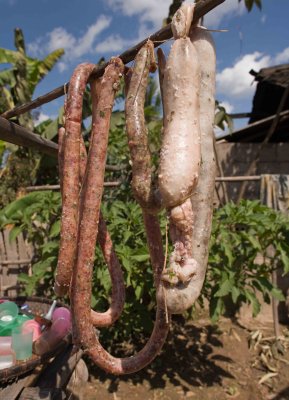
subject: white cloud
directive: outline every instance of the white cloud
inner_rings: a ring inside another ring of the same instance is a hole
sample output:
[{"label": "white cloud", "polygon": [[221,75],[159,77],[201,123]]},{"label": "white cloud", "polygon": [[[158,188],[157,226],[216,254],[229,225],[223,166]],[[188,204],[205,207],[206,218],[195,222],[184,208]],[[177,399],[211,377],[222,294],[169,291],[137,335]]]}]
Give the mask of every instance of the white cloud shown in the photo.
[{"label": "white cloud", "polygon": [[[134,16],[139,18],[138,38],[131,40],[125,39],[118,35],[110,35],[101,43],[96,46],[96,51],[100,53],[115,52],[120,52],[126,48],[150,35],[154,31],[161,28],[164,20],[168,14],[172,0],[145,0],[141,1],[129,0],[107,0],[106,4],[108,4],[114,12],[118,12],[125,16],[130,17]],[[226,2],[216,8],[205,17],[205,26],[217,28],[223,19],[233,17],[237,15],[241,15],[245,10],[243,3],[238,4],[237,0],[226,0]]]},{"label": "white cloud", "polygon": [[235,97],[239,98],[246,97],[252,95],[254,91],[255,83],[252,84],[254,78],[248,73],[252,69],[258,72],[261,68],[268,67],[271,63],[272,59],[269,55],[265,55],[261,53],[256,51],[255,53],[249,54],[244,55],[242,58],[238,59],[232,67],[228,67],[219,73],[218,73],[216,78],[217,84],[217,92],[231,97]]},{"label": "white cloud", "polygon": [[50,116],[46,114],[41,111],[36,113],[35,112],[34,119],[33,117],[35,125],[38,125],[43,122],[49,119],[53,119],[56,117]]},{"label": "white cloud", "polygon": [[[140,1],[132,0],[107,0],[107,4],[115,11],[121,12],[124,16],[132,16],[139,15],[141,25],[149,23],[153,25],[153,29],[157,29],[161,28],[163,20],[168,14],[170,6],[172,2],[171,0],[144,0]],[[240,3],[236,0],[226,0],[226,1],[207,14],[205,18],[205,26],[218,27],[220,23],[223,19],[232,17],[243,14],[245,11],[244,3]]]},{"label": "white cloud", "polygon": [[171,0],[145,0],[141,1],[131,0],[108,0],[107,3],[114,11],[120,11],[123,15],[127,16],[131,16],[140,15],[140,23],[149,23],[153,24],[153,28],[160,28],[162,24],[163,19],[167,16]]},{"label": "white cloud", "polygon": [[135,39],[131,40],[122,38],[121,36],[117,34],[118,35],[111,35],[102,41],[95,47],[95,52],[103,54],[113,52],[118,53],[118,54],[127,47],[128,47],[136,41]]},{"label": "white cloud", "polygon": [[52,30],[52,31],[47,34],[48,40],[48,42],[46,46],[48,51],[51,52],[55,50],[60,48],[64,48],[66,52],[71,52],[71,51],[76,45],[77,40],[76,39],[73,35],[67,32],[65,28],[61,27],[59,27]]},{"label": "white cloud", "polygon": [[233,109],[234,111],[234,106],[230,103],[227,101],[223,101],[219,103],[219,105],[225,108],[227,113],[229,114],[232,113]]},{"label": "white cloud", "polygon": [[67,65],[70,61],[78,59],[84,56],[85,54],[94,52],[94,44],[95,40],[99,34],[110,26],[111,18],[104,15],[100,15],[94,24],[90,25],[82,36],[77,37],[70,33],[63,27],[57,27],[43,37],[36,40],[28,45],[28,50],[32,55],[41,56],[48,52],[51,52],[59,48],[64,48],[65,53],[61,63],[58,63],[58,67],[61,73],[67,68]]},{"label": "white cloud", "polygon": [[61,61],[57,63],[57,66],[60,72],[64,72],[68,68],[67,63]]},{"label": "white cloud", "polygon": [[225,68],[217,74],[216,78],[218,95],[223,93],[226,97],[237,98],[244,98],[253,95],[255,89],[256,83],[253,78],[248,72],[252,69],[257,72],[263,68],[289,62],[289,46],[282,51],[273,56],[261,53],[257,51],[253,53],[244,55],[244,56],[236,60],[233,66]]},{"label": "white cloud", "polygon": [[215,28],[219,27],[221,22],[222,22],[227,19],[238,16],[242,15],[245,11],[245,7],[243,2],[240,3],[236,0],[226,0],[226,1],[215,8],[207,14],[204,18],[204,24],[206,27]]},{"label": "white cloud", "polygon": [[274,59],[274,63],[277,64],[288,63],[289,61],[289,46],[282,51],[283,52],[277,53],[277,54]]}]

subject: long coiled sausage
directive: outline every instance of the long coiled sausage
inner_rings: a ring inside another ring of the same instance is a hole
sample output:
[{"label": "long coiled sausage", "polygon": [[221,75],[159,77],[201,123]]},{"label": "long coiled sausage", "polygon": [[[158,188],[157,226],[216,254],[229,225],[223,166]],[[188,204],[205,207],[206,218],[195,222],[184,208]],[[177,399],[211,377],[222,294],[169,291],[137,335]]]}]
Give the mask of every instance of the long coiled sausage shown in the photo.
[{"label": "long coiled sausage", "polygon": [[[99,209],[103,183],[104,166],[110,115],[114,92],[114,88],[119,71],[119,65],[111,63],[106,69],[101,83],[100,98],[96,111],[95,132],[88,158],[87,172],[84,185],[82,212],[82,221],[79,232],[79,241],[76,266],[73,275],[71,290],[71,303],[74,319],[74,336],[78,343],[83,347],[95,363],[111,373],[120,374],[134,372],[140,369],[154,358],[160,349],[165,339],[169,327],[164,307],[158,307],[156,324],[150,340],[142,351],[135,356],[123,359],[114,358],[102,348],[96,336],[94,328],[90,318],[91,284],[91,263],[92,253],[86,244],[88,237],[93,243],[92,231],[97,231],[97,226],[92,222],[97,220],[92,216],[92,211],[96,215]],[[149,247],[157,282],[159,282],[163,263],[163,258],[161,238],[161,234],[154,216],[149,216],[145,214],[144,218],[150,246]],[[89,185],[90,159],[92,164],[98,165],[97,178],[94,183],[94,195],[90,194],[93,201],[88,201],[87,193]]]},{"label": "long coiled sausage", "polygon": [[[107,311],[103,312],[97,312],[91,309],[91,316],[93,324],[99,327],[111,325],[120,315],[124,306],[125,294],[124,280],[121,268],[113,247],[111,239],[104,220],[100,212],[99,222],[98,243],[100,244],[105,261],[108,266],[112,284],[112,289],[111,304]],[[70,82],[71,92],[68,93],[68,100],[73,94],[73,101],[69,101],[70,110],[66,108],[65,116],[66,120],[71,108],[78,106],[78,116],[81,112],[83,91],[77,92],[73,89],[73,85],[77,85],[80,80],[84,81],[83,77],[89,80],[89,75],[95,66],[92,64],[81,64],[75,71]],[[59,166],[61,190],[63,196],[63,171],[69,172],[70,168],[76,167],[71,163],[64,165],[64,152],[67,145],[67,135],[65,135],[65,130],[62,126],[59,130]],[[84,179],[87,160],[86,148],[81,133],[80,121],[78,132],[79,137],[77,141],[78,145],[75,151],[79,151],[79,177],[77,185],[78,193],[80,192],[80,187]],[[67,283],[64,288],[71,282],[72,264],[69,269],[65,269],[69,265],[58,263],[56,291],[59,287],[59,281],[62,282],[65,278]],[[94,80],[91,84],[91,89],[93,106],[94,111],[98,102],[98,96],[99,80]],[[74,242],[71,243],[70,254],[72,257],[72,247],[76,248],[77,244],[77,236]],[[79,210],[80,206],[78,203],[77,218],[79,218]],[[92,125],[96,117],[93,113]],[[63,213],[65,212],[65,208],[63,208]],[[62,254],[60,251],[60,259]]]},{"label": "long coiled sausage", "polygon": [[80,197],[80,212],[77,250],[75,263],[72,276],[71,293],[71,306],[73,314],[74,332],[74,337],[77,342],[82,342],[82,336],[85,332],[88,325],[92,325],[90,308],[91,296],[92,266],[93,267],[96,240],[98,232],[98,226],[101,198],[102,197],[109,126],[113,103],[115,93],[118,87],[119,81],[123,71],[123,62],[119,59],[114,57],[109,64],[104,75],[101,79],[99,91],[99,99],[93,113],[92,131],[86,169]]}]

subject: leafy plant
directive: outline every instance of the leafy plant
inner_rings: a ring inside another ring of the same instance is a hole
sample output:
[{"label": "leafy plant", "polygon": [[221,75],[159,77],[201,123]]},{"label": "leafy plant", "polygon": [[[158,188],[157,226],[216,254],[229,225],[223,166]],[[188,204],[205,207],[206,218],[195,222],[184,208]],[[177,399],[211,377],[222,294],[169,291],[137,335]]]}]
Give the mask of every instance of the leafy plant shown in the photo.
[{"label": "leafy plant", "polygon": [[[254,5],[261,10],[262,8],[262,1],[260,0],[244,0],[245,5],[248,11],[250,12],[252,9]],[[238,0],[240,4],[240,2],[243,0]]]},{"label": "leafy plant", "polygon": [[23,233],[25,240],[33,245],[34,252],[32,270],[32,276],[23,273],[18,275],[19,282],[22,282],[28,295],[35,294],[52,296],[53,292],[52,290],[53,284],[53,274],[57,261],[59,241],[59,229],[60,223],[59,219],[60,211],[60,194],[52,191],[44,192],[33,192],[12,202],[0,212],[0,228],[4,228],[7,225],[11,227],[9,240],[14,240],[19,233]]},{"label": "leafy plant", "polygon": [[224,106],[221,106],[219,102],[217,101],[216,100],[215,109],[215,118],[214,125],[218,127],[224,131],[227,125],[230,132],[231,134],[233,131],[234,126],[233,124],[233,120],[227,112]]},{"label": "leafy plant", "polygon": [[[55,50],[42,60],[29,57],[26,53],[24,36],[21,29],[17,28],[14,32],[16,50],[12,50],[0,48],[0,62],[4,68],[0,70],[0,113],[31,100],[36,87],[38,84],[47,74],[64,53],[63,49]],[[41,156],[38,152],[2,143],[0,149],[0,157],[1,161],[0,170],[1,179],[0,190],[0,205],[5,205],[15,198],[19,189],[32,184],[36,181],[38,171],[41,165]],[[13,120],[32,131],[34,128],[34,122],[31,113],[26,113]],[[54,128],[57,133],[57,123],[52,126],[46,123],[39,128],[39,132],[46,138],[45,129],[49,132]],[[26,173],[30,170],[30,174]]]},{"label": "leafy plant", "polygon": [[[214,216],[208,269],[202,297],[208,299],[212,321],[216,321],[223,314],[238,308],[242,302],[252,303],[254,316],[258,314],[261,305],[256,294],[261,294],[266,302],[270,302],[270,297],[274,296],[280,300],[284,299],[281,291],[272,285],[270,277],[272,270],[278,266],[283,266],[284,273],[289,272],[289,222],[287,217],[255,201],[244,200],[238,205],[231,203],[216,211]],[[104,333],[106,340],[122,339],[129,337],[132,330],[139,333],[150,331],[152,326],[155,292],[153,285],[153,277],[148,252],[140,207],[132,200],[121,201],[110,198],[101,206],[119,259],[123,269],[126,288],[126,302],[123,314],[115,326]],[[0,227],[13,224],[10,236],[12,240],[22,231],[29,242],[35,244],[35,253],[33,267],[33,276],[20,275],[19,280],[23,283],[26,293],[53,296],[53,276],[58,257],[59,236],[60,194],[51,192],[34,192],[12,203],[0,212]],[[111,285],[109,275],[98,246],[96,250],[92,305],[96,309],[101,311],[108,308]],[[160,217],[162,231],[165,231],[166,218],[163,213]],[[268,255],[268,246],[275,248],[274,257]],[[256,255],[263,256],[263,263],[257,262]]]},{"label": "leafy plant", "polygon": [[[229,203],[215,213],[213,224],[208,271],[203,295],[210,300],[210,316],[215,321],[230,308],[237,309],[242,302],[252,304],[254,317],[258,314],[261,305],[255,293],[261,293],[266,302],[270,302],[270,295],[280,300],[284,300],[282,293],[272,285],[270,277],[272,270],[278,266],[282,266],[285,273],[289,272],[289,248],[288,244],[289,234],[288,218],[256,201],[243,200],[239,205]],[[274,257],[268,255],[269,245],[274,248]],[[262,263],[257,262],[257,257],[263,259]]]}]

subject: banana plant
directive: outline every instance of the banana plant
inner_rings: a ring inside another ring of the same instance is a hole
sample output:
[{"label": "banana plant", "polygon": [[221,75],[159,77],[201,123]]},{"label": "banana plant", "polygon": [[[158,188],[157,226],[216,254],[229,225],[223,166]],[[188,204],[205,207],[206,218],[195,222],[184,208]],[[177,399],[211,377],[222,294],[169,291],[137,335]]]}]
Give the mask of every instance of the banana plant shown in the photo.
[{"label": "banana plant", "polygon": [[[64,53],[64,49],[57,49],[42,60],[29,57],[26,53],[24,36],[22,30],[18,28],[14,30],[15,40],[15,44],[16,50],[12,50],[0,48],[0,64],[9,64],[9,68],[5,68],[0,71],[0,86],[1,90],[0,113],[15,106],[22,104],[31,100],[36,87],[38,84],[51,70]],[[27,113],[19,117],[19,123],[29,129],[33,129],[33,121],[30,113]]]},{"label": "banana plant", "polygon": [[[22,30],[18,28],[14,30],[14,41],[16,50],[0,48],[0,113],[19,105],[30,101],[38,84],[51,70],[64,53],[63,49],[56,50],[43,59],[32,58],[28,56],[26,52],[24,36]],[[20,187],[28,186],[34,183],[40,166],[42,157],[38,153],[2,142],[0,142],[0,174],[1,178],[0,187],[0,205],[7,204],[9,201],[14,200]],[[29,112],[14,118],[14,121],[31,130],[38,131],[34,126],[34,122],[31,114]],[[39,133],[45,135],[42,128]],[[27,171],[32,172],[27,175]]]}]

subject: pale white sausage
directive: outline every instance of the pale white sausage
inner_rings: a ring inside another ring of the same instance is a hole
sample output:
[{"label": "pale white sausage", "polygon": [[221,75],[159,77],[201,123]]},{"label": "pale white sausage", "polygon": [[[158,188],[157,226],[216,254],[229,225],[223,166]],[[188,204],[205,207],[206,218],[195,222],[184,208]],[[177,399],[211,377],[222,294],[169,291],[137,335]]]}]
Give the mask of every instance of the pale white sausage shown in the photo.
[{"label": "pale white sausage", "polygon": [[[180,204],[190,196],[196,184],[198,176],[200,164],[200,138],[199,115],[199,94],[200,72],[197,54],[196,50],[189,37],[181,37],[176,39],[170,51],[164,73],[163,85],[164,113],[164,129],[162,146],[160,156],[159,176],[158,177],[159,188],[165,207],[171,207]],[[180,24],[184,19],[178,20],[175,15],[184,15],[180,10],[179,14],[175,14],[172,23],[172,27]],[[178,27],[176,35],[186,32],[186,28],[182,29]],[[191,10],[189,12],[190,17],[191,19]]]}]

